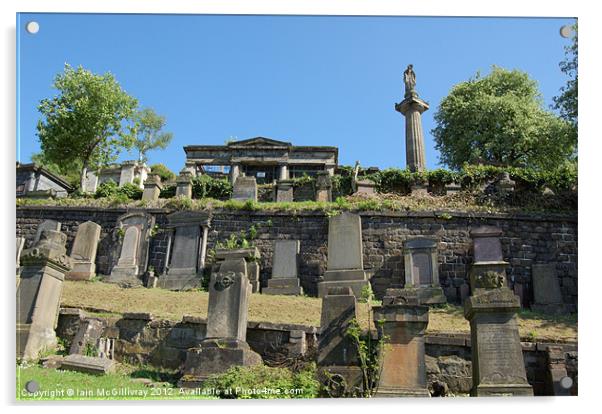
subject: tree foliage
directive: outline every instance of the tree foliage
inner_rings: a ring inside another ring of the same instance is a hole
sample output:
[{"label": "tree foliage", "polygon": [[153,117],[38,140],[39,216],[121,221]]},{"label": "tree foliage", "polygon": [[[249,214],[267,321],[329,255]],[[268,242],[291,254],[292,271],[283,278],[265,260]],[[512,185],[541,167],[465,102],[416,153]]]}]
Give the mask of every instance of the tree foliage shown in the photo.
[{"label": "tree foliage", "polygon": [[573,36],[571,45],[565,47],[565,59],[559,64],[561,71],[569,77],[566,86],[562,87],[560,91],[560,95],[554,98],[554,108],[559,110],[561,117],[571,123],[574,127],[574,133],[577,134],[578,118],[578,32],[577,23],[573,27]]},{"label": "tree foliage", "polygon": [[143,162],[147,161],[146,153],[151,150],[158,148],[165,149],[169,144],[173,137],[172,133],[162,131],[166,123],[166,117],[157,114],[152,108],[145,108],[136,112],[134,116],[134,128],[135,139],[132,145],[138,150],[139,156],[139,161]]},{"label": "tree foliage", "polygon": [[454,86],[449,95],[442,100],[435,115],[436,126],[432,132],[443,163],[454,169],[459,169],[465,164],[483,164],[499,166],[528,167],[539,169],[553,169],[573,158],[576,147],[576,139],[571,133],[571,128],[569,123],[543,108],[543,101],[536,82],[529,77],[527,73],[516,70],[510,71],[494,66],[490,74],[484,77],[477,73],[475,77]]},{"label": "tree foliage", "polygon": [[116,160],[121,149],[131,147],[132,133],[128,123],[137,105],[137,100],[124,91],[111,73],[101,75],[95,74],[81,66],[75,69],[66,63],[63,73],[58,74],[55,78],[53,85],[60,93],[49,99],[43,99],[37,107],[42,116],[37,126],[43,157],[47,162],[57,164],[73,164],[80,163],[80,185],[82,185],[88,168],[98,169]]},{"label": "tree foliage", "polygon": [[161,163],[157,163],[159,164],[154,164],[150,166],[151,170],[151,174],[155,174],[160,176],[163,183],[175,180],[176,176],[176,174],[168,168],[168,167]]},{"label": "tree foliage", "polygon": [[62,177],[67,181],[75,188],[79,187],[80,181],[81,162],[77,160],[69,162],[63,162],[57,163],[49,161],[42,152],[31,155],[31,161],[37,165],[42,167],[53,173]]}]

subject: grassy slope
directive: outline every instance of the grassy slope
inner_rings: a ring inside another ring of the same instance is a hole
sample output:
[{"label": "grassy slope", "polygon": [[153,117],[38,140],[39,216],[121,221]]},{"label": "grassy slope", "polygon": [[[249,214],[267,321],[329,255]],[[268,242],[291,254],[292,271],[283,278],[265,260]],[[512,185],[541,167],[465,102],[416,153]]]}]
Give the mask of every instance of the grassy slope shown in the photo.
[{"label": "grassy slope", "polygon": [[[97,282],[81,282],[65,281],[61,306],[77,307],[110,313],[139,312],[150,312],[156,317],[180,321],[183,315],[207,317],[208,293],[199,291],[175,292],[159,289],[134,288],[124,289],[112,284]],[[291,323],[320,326],[321,299],[311,297],[279,296],[252,294],[249,307],[249,320],[258,322]],[[531,337],[537,340],[577,340],[577,315],[569,315],[552,317],[523,310],[519,316],[519,329],[522,337]],[[455,306],[448,306],[444,308],[431,310],[428,332],[469,332],[469,326],[463,315],[462,308]],[[368,309],[366,304],[359,304],[358,315],[363,325],[367,325]]]}]

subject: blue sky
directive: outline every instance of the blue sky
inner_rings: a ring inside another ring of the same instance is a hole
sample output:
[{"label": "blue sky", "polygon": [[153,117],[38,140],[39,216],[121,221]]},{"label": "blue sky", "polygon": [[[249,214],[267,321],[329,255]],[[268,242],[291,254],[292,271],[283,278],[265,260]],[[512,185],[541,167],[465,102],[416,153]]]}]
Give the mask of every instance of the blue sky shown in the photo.
[{"label": "blue sky", "polygon": [[[466,18],[420,17],[146,15],[76,14],[41,14],[25,13],[17,15],[18,116],[17,123],[17,159],[26,163],[39,148],[35,126],[40,117],[36,107],[41,99],[56,95],[51,83],[66,61],[73,66],[81,65],[97,73],[112,72],[127,92],[138,98],[141,105],[151,107],[167,118],[166,130],[175,133],[168,150],[149,152],[150,163],[163,162],[176,172],[183,168],[185,156],[182,146],[196,144],[223,144],[227,139],[263,136],[292,142],[297,145],[333,145],[339,147],[339,163],[347,165],[359,160],[363,166],[405,167],[404,119],[393,107],[403,96],[402,73],[411,62],[417,75],[417,91],[432,107],[422,115],[428,168],[437,168],[440,160],[430,133],[434,125],[433,116],[441,99],[447,95],[453,85],[468,79],[478,71],[486,74],[492,65],[525,71],[537,80],[547,107],[567,80],[558,66],[570,41],[559,36],[560,26],[574,22],[568,18]],[[25,24],[33,19],[41,28],[35,36],[25,32]],[[122,153],[120,160],[137,158],[135,153]]]}]

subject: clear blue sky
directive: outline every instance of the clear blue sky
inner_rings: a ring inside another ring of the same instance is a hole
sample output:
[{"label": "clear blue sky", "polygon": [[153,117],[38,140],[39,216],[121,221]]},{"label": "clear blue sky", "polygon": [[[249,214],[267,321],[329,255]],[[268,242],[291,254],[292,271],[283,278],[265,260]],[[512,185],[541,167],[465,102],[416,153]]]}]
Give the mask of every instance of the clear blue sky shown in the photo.
[{"label": "clear blue sky", "polygon": [[[149,152],[150,163],[163,162],[176,172],[183,168],[185,156],[182,146],[194,144],[222,144],[231,137],[241,139],[260,136],[289,141],[297,145],[333,145],[339,147],[339,163],[348,165],[359,159],[363,166],[405,167],[404,119],[393,107],[403,96],[402,73],[411,62],[417,75],[417,91],[432,107],[423,116],[428,168],[439,167],[439,157],[429,131],[434,127],[433,117],[439,103],[455,84],[466,80],[477,72],[487,73],[493,64],[525,71],[537,80],[547,106],[567,80],[557,65],[564,57],[564,46],[571,42],[559,35],[560,26],[574,22],[568,18],[483,18],[403,17],[271,16],[57,14],[24,14],[17,15],[18,138],[17,159],[26,163],[39,148],[35,127],[40,116],[36,108],[40,100],[57,94],[51,85],[55,75],[62,71],[65,62],[75,66],[81,65],[97,73],[112,72],[127,92],[138,98],[141,106],[149,106],[167,117],[167,130],[174,133],[174,138],[167,150]],[[33,36],[25,31],[25,24],[32,19],[40,23],[40,31]],[[119,159],[134,159],[137,155],[124,153]]]}]

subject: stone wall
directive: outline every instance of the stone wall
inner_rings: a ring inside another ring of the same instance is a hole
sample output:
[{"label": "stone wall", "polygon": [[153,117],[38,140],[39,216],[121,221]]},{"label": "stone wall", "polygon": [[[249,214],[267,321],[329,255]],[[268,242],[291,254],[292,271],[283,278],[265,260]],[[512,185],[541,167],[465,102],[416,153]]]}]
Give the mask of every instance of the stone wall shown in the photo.
[{"label": "stone wall", "polygon": [[[181,321],[155,320],[151,315],[143,313],[124,314],[122,318],[106,319],[106,327],[102,336],[114,339],[114,351],[116,360],[136,364],[149,364],[160,368],[177,369],[184,363],[187,349],[198,345],[205,335],[206,321],[200,318],[185,316]],[[453,394],[468,394],[472,385],[471,342],[469,334],[430,334],[425,336],[426,370],[429,384],[438,381],[446,383]],[[283,353],[290,358],[305,356],[310,358],[315,352],[319,335],[319,328],[299,325],[249,322],[247,330],[247,341],[253,350],[261,355],[264,360],[272,358],[275,353]],[[546,395],[546,347],[553,344],[541,342],[522,342],[523,354],[529,383],[533,386],[535,395]],[[82,321],[87,317],[86,313],[78,309],[61,309],[57,329],[57,336],[69,347]],[[560,343],[565,355],[568,375],[573,379],[574,386],[571,392],[577,395],[577,346],[573,343]]]},{"label": "stone wall", "polygon": [[[531,265],[540,262],[555,262],[564,301],[577,306],[577,216],[480,214],[475,213],[391,212],[361,212],[365,269],[372,275],[371,284],[379,297],[393,283],[398,284],[405,280],[402,247],[405,239],[421,235],[438,238],[439,269],[440,279],[449,301],[456,302],[454,283],[465,280],[472,259],[470,229],[482,225],[499,226],[503,231],[502,243],[504,258],[510,263],[508,274],[511,285],[520,284],[524,290],[523,305],[528,306],[533,296],[531,290]],[[298,239],[301,243],[300,278],[305,292],[316,295],[317,281],[326,269],[328,218],[323,212],[290,212],[228,211],[213,211],[212,229],[209,234],[208,249],[212,249],[218,241],[224,241],[230,234],[248,230],[253,225],[257,230],[256,246],[261,250],[261,286],[266,286],[271,273],[273,241],[277,239]],[[97,259],[97,271],[101,274],[109,274],[114,259],[111,248],[114,243],[113,229],[118,217],[125,213],[125,209],[112,209],[53,207],[18,207],[17,212],[17,236],[25,237],[29,243],[33,240],[37,225],[46,218],[63,222],[63,231],[67,233],[69,252],[78,224],[90,220],[103,226]],[[160,232],[151,240],[149,262],[160,274],[164,268],[167,245],[167,235]],[[157,225],[161,228],[166,222],[165,215],[170,211],[147,209],[148,213],[155,215]]]}]

